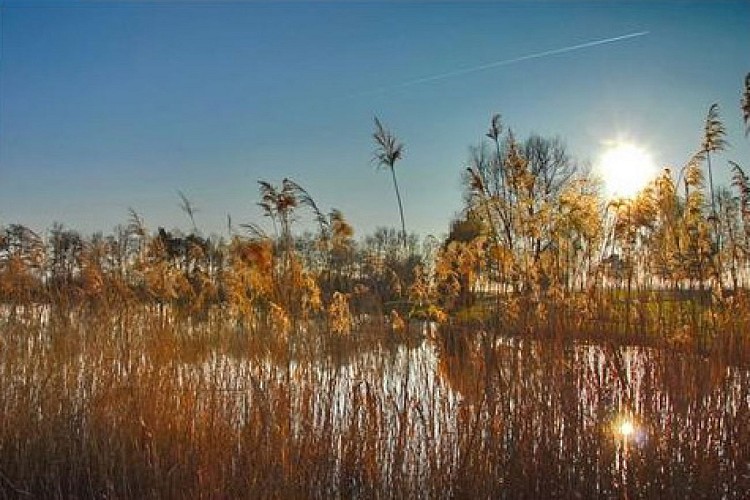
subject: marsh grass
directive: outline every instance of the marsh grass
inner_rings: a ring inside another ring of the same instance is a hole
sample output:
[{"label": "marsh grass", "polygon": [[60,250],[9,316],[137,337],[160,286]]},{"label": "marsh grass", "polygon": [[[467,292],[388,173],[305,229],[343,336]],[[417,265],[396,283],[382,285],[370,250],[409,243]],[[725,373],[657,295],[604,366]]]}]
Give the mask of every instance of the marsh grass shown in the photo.
[{"label": "marsh grass", "polygon": [[[713,189],[711,158],[723,148],[724,127],[713,105],[706,124],[706,141],[674,180],[668,168],[634,199],[603,202],[593,179],[575,165],[560,140],[533,136],[521,142],[494,115],[486,143],[475,149],[465,175],[465,208],[442,243],[407,235],[394,167],[403,154],[402,144],[376,120],[376,161],[391,170],[401,217],[401,231],[382,229],[358,243],[340,210],[324,214],[304,187],[287,178],[277,185],[259,180],[261,208],[275,230],[271,236],[255,223],[245,224],[249,238],[230,230],[230,241],[200,236],[191,201],[179,193],[194,232],[149,232],[137,212],[114,235],[85,237],[56,224],[47,240],[17,223],[0,232],[0,498],[744,498],[750,488],[750,189],[743,168],[733,163],[735,197]],[[303,210],[311,216],[319,232],[298,237],[293,228]],[[702,170],[705,162],[709,176],[708,197]]]},{"label": "marsh grass", "polygon": [[[231,323],[217,320],[208,328],[180,320],[158,325],[145,309],[125,318],[83,314],[71,321],[52,315],[31,320],[4,319],[0,371],[0,487],[4,497],[83,498],[431,497],[514,498],[564,497],[693,498],[740,498],[750,487],[750,373],[716,354],[703,356],[657,347],[579,342],[561,335],[539,339],[445,330],[435,341],[384,337],[380,332],[361,332],[358,338],[319,334],[320,342],[280,340],[271,336],[241,336]],[[639,430],[628,444],[612,431],[616,419],[629,414]]]}]

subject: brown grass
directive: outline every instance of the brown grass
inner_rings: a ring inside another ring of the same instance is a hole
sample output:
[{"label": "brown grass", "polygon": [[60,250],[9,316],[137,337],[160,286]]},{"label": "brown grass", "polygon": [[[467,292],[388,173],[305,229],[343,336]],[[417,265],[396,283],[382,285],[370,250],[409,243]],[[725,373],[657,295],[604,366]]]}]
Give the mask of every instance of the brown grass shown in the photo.
[{"label": "brown grass", "polygon": [[[324,215],[304,188],[287,178],[278,186],[260,181],[261,206],[277,232],[274,238],[252,223],[250,239],[233,233],[229,242],[198,236],[191,203],[180,195],[194,231],[186,236],[160,230],[151,236],[137,213],[114,236],[85,238],[56,224],[48,243],[24,226],[12,225],[0,232],[0,498],[743,498],[750,489],[750,211],[747,175],[735,164],[734,188],[740,195],[706,193],[702,167],[717,148],[705,146],[676,177],[666,170],[634,199],[604,204],[593,181],[576,168],[560,141],[534,137],[523,143],[503,131],[497,115],[487,135],[493,142],[477,149],[467,170],[466,209],[446,240],[418,249],[418,239],[402,232],[382,229],[358,244],[340,210]],[[301,208],[312,214],[320,232],[298,239],[292,230]],[[400,152],[378,160],[392,171]],[[635,426],[632,435],[618,432],[626,421]],[[379,141],[383,152],[398,141]]]},{"label": "brown grass", "polygon": [[[81,315],[69,320],[4,320],[0,364],[0,488],[4,497],[64,498],[451,497],[492,498],[584,497],[704,498],[739,497],[750,488],[747,464],[750,460],[750,374],[717,356],[699,357],[669,349],[582,344],[560,336],[542,341],[457,332],[434,343],[426,340],[409,346],[360,331],[356,340],[318,332],[320,342],[291,338],[291,347],[269,335],[243,338],[228,322],[215,321],[210,327],[177,320],[160,326],[149,320],[150,311],[140,310],[127,317]],[[638,437],[626,443],[613,432],[613,424],[624,414],[637,421]]]}]

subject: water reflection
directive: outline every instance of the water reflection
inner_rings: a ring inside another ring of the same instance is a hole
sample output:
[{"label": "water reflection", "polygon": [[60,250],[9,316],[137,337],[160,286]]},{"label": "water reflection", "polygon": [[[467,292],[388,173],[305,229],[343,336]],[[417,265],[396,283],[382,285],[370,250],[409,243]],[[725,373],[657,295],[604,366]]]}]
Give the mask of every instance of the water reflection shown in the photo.
[{"label": "water reflection", "polygon": [[[438,449],[440,457],[458,468],[466,456],[474,453],[496,461],[497,474],[523,473],[543,462],[559,473],[592,461],[616,474],[623,471],[627,457],[630,473],[638,475],[649,462],[685,463],[684,443],[700,443],[700,453],[737,459],[736,444],[748,426],[737,421],[737,415],[747,416],[750,381],[747,371],[729,367],[710,385],[703,381],[714,368],[708,361],[644,347],[615,347],[568,342],[548,344],[517,339],[497,338],[446,345],[446,341],[423,342],[416,346],[381,347],[351,356],[343,364],[323,359],[296,360],[285,367],[268,360],[237,359],[216,353],[203,363],[175,366],[175,373],[185,387],[218,386],[224,396],[223,407],[227,415],[241,415],[268,395],[289,392],[292,438],[303,439],[305,433],[325,433],[340,437],[366,429],[378,441],[377,452],[384,477],[393,472],[394,461],[416,477],[426,477],[431,457]],[[600,492],[619,481],[608,482],[603,472],[595,490]],[[243,426],[243,418],[234,418],[235,425]]]},{"label": "water reflection", "polygon": [[632,421],[628,419],[624,419],[617,425],[617,432],[624,440],[628,440],[635,432],[635,427]]},{"label": "water reflection", "polygon": [[224,345],[196,350],[192,356],[173,356],[164,343],[184,340],[154,339],[159,349],[137,345],[151,340],[123,329],[106,342],[87,344],[86,334],[13,338],[10,330],[4,344],[26,363],[0,363],[0,373],[6,404],[27,400],[39,405],[39,420],[53,410],[41,406],[52,396],[87,429],[88,418],[97,418],[113,429],[112,422],[129,422],[153,399],[153,419],[166,419],[163,428],[203,429],[207,435],[221,434],[229,443],[233,460],[258,443],[272,443],[298,450],[317,449],[332,465],[332,485],[366,469],[374,482],[406,480],[416,496],[449,496],[454,493],[435,490],[437,477],[456,482],[463,475],[491,478],[486,491],[520,491],[530,496],[570,496],[571,491],[584,497],[725,497],[727,492],[749,491],[750,381],[749,371],[704,358],[646,347],[622,347],[557,340],[542,341],[467,333],[443,334],[432,340],[365,343],[361,338],[265,351]]}]

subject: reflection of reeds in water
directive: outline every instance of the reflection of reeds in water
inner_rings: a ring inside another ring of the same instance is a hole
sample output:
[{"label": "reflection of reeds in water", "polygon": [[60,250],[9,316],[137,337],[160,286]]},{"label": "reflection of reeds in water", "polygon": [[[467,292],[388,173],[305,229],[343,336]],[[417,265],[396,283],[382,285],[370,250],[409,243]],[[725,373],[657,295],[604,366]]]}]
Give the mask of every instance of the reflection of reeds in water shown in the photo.
[{"label": "reflection of reeds in water", "polygon": [[[253,498],[259,496],[600,497],[720,497],[748,491],[750,373],[714,358],[702,358],[651,347],[605,347],[562,339],[538,341],[480,335],[407,347],[364,334],[358,342],[282,345],[272,338],[239,340],[232,324],[218,321],[209,328],[178,322],[157,326],[142,309],[131,317],[78,316],[71,322],[5,320],[0,369],[0,468],[5,495],[156,497],[224,496]],[[638,426],[627,443],[612,428],[626,414]]]}]

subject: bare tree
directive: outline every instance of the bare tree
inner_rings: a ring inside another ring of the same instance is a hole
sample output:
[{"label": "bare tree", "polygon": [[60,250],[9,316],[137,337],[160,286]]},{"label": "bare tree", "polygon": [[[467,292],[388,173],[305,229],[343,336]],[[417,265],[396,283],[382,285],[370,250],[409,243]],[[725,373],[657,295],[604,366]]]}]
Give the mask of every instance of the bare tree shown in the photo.
[{"label": "bare tree", "polygon": [[524,142],[524,154],[529,163],[528,167],[535,180],[535,196],[543,198],[559,193],[577,171],[576,165],[572,160],[563,141],[559,137],[547,138],[533,134]]}]

